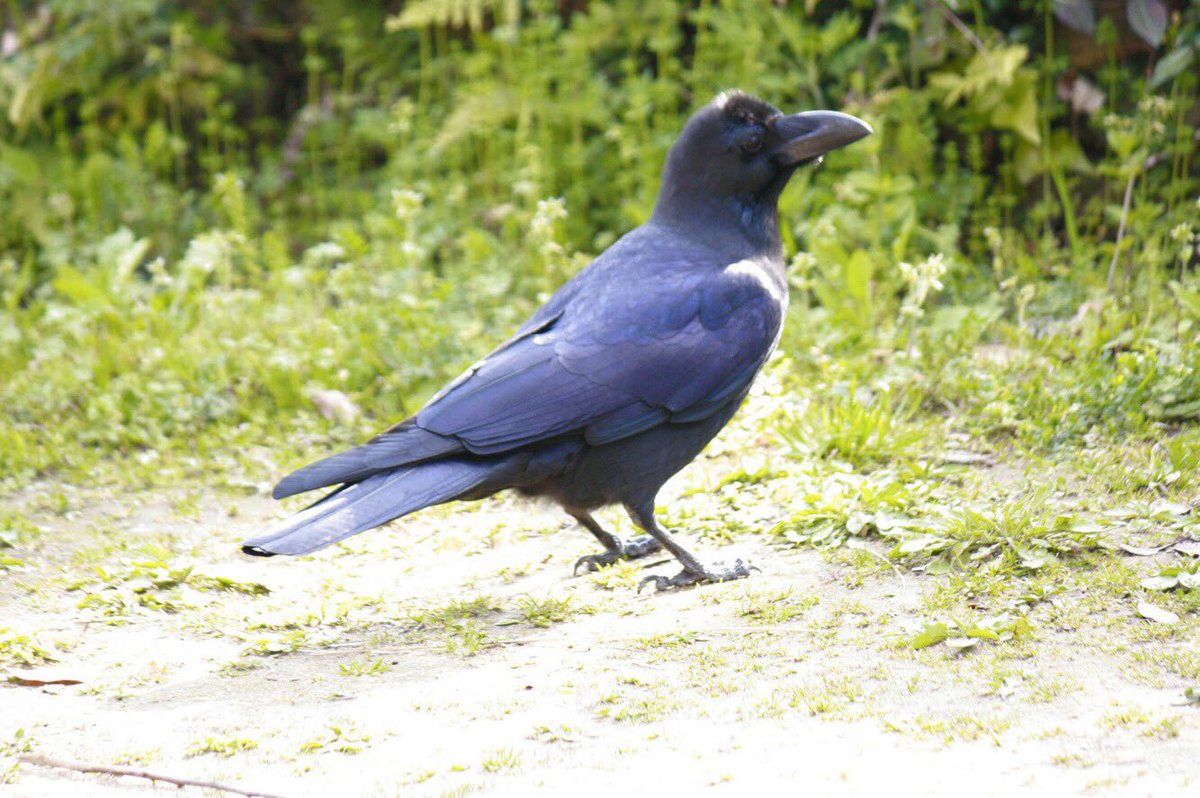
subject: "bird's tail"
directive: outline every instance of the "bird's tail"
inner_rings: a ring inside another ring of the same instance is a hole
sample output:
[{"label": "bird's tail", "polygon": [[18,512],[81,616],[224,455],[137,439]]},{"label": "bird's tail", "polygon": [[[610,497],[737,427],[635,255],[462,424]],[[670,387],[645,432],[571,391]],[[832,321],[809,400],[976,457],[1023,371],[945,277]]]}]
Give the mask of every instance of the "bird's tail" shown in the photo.
[{"label": "bird's tail", "polygon": [[261,556],[306,554],[425,507],[442,503],[483,490],[491,483],[501,484],[520,463],[511,458],[447,459],[409,466],[377,474],[334,491],[299,513],[281,522],[263,534],[242,543],[244,553]]}]

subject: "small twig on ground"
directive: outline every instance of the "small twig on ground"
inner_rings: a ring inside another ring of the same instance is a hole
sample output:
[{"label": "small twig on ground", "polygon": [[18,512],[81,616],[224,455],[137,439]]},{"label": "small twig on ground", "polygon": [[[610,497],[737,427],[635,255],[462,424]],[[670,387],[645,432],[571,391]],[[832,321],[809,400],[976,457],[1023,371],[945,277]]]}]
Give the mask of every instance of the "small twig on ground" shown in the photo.
[{"label": "small twig on ground", "polygon": [[177,777],[127,767],[91,764],[82,762],[60,759],[39,754],[23,754],[18,757],[19,761],[36,766],[65,769],[85,773],[96,773],[146,779],[156,782],[169,783],[181,788],[187,786],[196,787],[256,798],[283,798],[273,794],[210,781]]}]

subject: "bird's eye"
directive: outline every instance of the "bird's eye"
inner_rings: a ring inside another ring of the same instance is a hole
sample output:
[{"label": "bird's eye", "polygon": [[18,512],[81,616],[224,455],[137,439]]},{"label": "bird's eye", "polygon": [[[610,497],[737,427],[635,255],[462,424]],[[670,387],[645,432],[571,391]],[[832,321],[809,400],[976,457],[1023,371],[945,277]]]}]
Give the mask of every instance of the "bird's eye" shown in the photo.
[{"label": "bird's eye", "polygon": [[756,126],[748,131],[742,136],[740,144],[742,151],[748,154],[752,154],[761,149],[764,139],[764,132],[761,127]]}]

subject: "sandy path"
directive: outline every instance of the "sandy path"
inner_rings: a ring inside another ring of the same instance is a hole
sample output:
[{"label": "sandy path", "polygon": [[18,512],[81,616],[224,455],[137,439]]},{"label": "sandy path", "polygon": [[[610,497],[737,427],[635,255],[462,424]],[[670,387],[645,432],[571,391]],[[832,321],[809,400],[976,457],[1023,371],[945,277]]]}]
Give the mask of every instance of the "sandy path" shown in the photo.
[{"label": "sandy path", "polygon": [[[98,763],[130,762],[161,773],[231,782],[281,795],[614,794],[709,790],[729,794],[949,795],[1188,795],[1200,781],[1200,711],[1180,704],[1187,680],[1174,671],[1136,666],[1137,639],[1102,645],[1069,624],[1045,623],[1031,643],[986,646],[956,657],[942,647],[913,653],[897,642],[917,622],[936,578],[899,574],[883,565],[873,574],[815,550],[778,550],[760,536],[743,536],[729,546],[701,545],[720,559],[747,554],[764,569],[747,581],[659,595],[635,593],[632,568],[607,589],[591,576],[570,577],[570,564],[593,544],[547,509],[501,498],[470,509],[436,509],[312,558],[243,559],[233,544],[277,510],[266,499],[217,497],[201,501],[193,519],[180,521],[177,500],[143,496],[138,507],[83,499],[77,516],[44,520],[48,532],[17,554],[36,566],[0,574],[0,624],[64,646],[55,663],[13,673],[79,678],[81,686],[0,687],[0,745],[22,728],[35,752]],[[112,577],[148,539],[200,574],[264,583],[272,592],[262,597],[181,587],[160,591],[178,610],[135,608],[105,620],[99,610],[75,606],[90,592],[104,597],[128,586]],[[14,765],[10,752],[0,765],[9,782],[0,791],[11,796],[102,795],[177,790],[144,782]],[[430,620],[453,601],[480,598],[489,610],[467,620]],[[109,580],[67,592],[98,563]]]}]

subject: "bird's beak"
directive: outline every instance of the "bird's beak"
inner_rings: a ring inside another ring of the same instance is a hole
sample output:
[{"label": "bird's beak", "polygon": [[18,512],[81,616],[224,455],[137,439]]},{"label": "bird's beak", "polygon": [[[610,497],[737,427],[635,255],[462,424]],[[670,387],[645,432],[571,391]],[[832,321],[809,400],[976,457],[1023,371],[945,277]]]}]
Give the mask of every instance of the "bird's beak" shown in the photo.
[{"label": "bird's beak", "polygon": [[772,156],[783,165],[790,166],[817,158],[825,153],[854,142],[872,133],[872,128],[864,121],[848,114],[834,111],[819,110],[798,113],[775,118],[772,127],[779,143],[772,152]]}]

